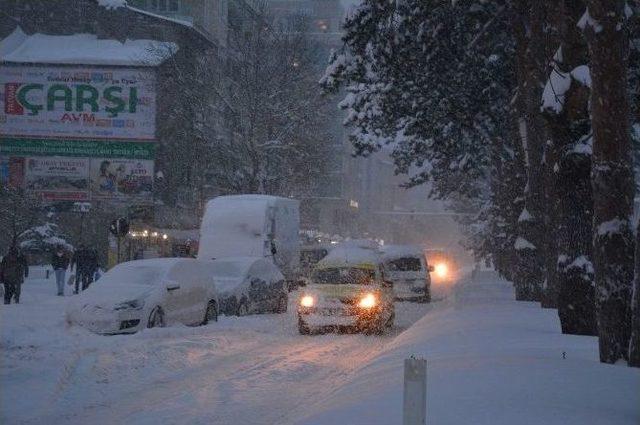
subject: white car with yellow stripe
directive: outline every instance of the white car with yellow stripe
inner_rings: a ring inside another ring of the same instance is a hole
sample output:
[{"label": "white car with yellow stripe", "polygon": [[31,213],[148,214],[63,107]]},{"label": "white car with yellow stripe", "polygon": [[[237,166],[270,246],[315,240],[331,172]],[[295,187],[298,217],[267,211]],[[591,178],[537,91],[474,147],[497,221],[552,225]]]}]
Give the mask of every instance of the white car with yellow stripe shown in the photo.
[{"label": "white car with yellow stripe", "polygon": [[348,245],[335,249],[316,265],[309,284],[303,289],[298,306],[298,326],[301,334],[309,334],[317,331],[344,330],[381,334],[393,326],[395,317],[393,288],[391,283],[384,281],[379,263],[380,254],[377,250],[358,246]]}]

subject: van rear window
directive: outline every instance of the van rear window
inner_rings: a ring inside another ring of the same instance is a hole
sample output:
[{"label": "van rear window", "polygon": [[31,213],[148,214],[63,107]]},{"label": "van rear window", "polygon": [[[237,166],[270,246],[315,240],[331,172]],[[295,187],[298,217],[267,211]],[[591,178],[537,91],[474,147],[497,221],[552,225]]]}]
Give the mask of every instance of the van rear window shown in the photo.
[{"label": "van rear window", "polygon": [[419,258],[411,257],[405,257],[390,261],[386,264],[389,271],[421,271],[421,262]]}]

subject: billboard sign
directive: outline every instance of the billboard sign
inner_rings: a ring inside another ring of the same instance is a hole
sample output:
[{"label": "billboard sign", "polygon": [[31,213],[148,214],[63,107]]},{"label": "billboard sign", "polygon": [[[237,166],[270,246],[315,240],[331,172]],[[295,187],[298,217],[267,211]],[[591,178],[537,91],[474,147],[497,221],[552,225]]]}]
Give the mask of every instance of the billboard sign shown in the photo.
[{"label": "billboard sign", "polygon": [[101,200],[134,200],[142,202],[152,202],[154,162],[149,160],[121,159],[95,159],[91,159],[90,172],[90,181],[91,185],[92,199]]},{"label": "billboard sign", "polygon": [[81,158],[51,157],[26,157],[25,177],[26,189],[35,194],[40,195],[43,199],[51,201],[60,200],[89,200],[89,159]]},{"label": "billboard sign", "polygon": [[155,88],[156,80],[154,70],[142,68],[119,68],[76,66],[19,66],[1,65],[0,70],[0,97],[4,104],[0,111],[0,123],[3,129],[3,137],[11,136],[30,137],[94,139],[155,140],[156,98]]}]

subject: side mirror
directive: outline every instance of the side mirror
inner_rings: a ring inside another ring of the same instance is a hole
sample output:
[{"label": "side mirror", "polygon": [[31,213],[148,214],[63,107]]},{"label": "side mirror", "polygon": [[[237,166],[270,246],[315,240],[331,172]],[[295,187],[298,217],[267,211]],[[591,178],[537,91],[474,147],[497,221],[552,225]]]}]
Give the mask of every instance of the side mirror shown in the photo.
[{"label": "side mirror", "polygon": [[435,271],[435,267],[431,265],[429,265],[428,268],[428,272],[430,272],[430,273]]}]

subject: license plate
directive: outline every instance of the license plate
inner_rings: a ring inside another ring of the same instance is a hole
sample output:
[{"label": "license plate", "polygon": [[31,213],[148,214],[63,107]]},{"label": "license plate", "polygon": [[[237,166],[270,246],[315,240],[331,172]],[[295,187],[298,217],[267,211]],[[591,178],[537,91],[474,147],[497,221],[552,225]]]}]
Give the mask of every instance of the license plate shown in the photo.
[{"label": "license plate", "polygon": [[320,314],[323,316],[339,316],[348,315],[345,313],[347,312],[342,309],[336,308],[332,308],[334,309],[325,309],[321,310]]}]

